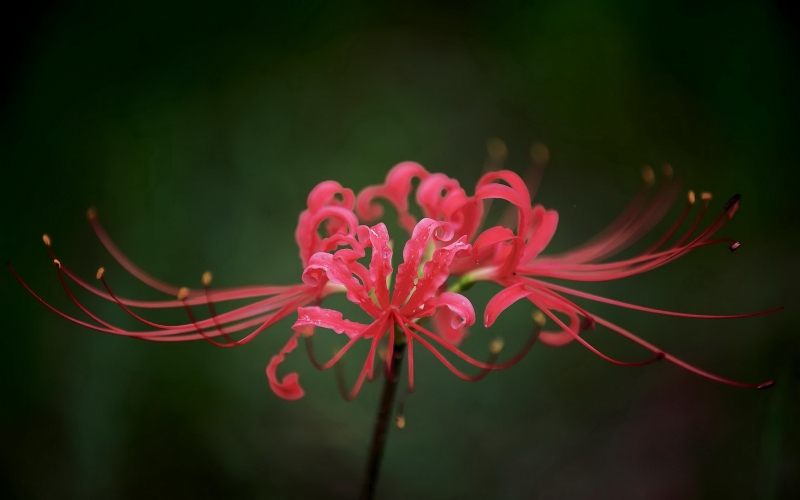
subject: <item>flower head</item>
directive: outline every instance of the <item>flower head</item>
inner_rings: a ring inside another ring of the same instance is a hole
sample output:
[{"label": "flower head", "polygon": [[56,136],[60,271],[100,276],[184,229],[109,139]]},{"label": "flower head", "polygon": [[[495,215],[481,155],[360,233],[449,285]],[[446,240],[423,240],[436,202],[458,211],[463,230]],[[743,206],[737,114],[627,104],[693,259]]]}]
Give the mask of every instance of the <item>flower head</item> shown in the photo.
[{"label": "flower head", "polygon": [[[712,194],[687,192],[683,208],[667,230],[634,257],[618,258],[619,253],[646,237],[668,213],[681,191],[669,165],[664,168],[664,183],[651,195],[657,177],[649,166],[642,170],[642,187],[624,211],[609,226],[580,247],[553,256],[545,253],[559,226],[558,212],[531,202],[550,154],[541,143],[530,149],[534,168],[526,179],[501,167],[506,155],[505,145],[497,139],[490,143],[487,169],[470,195],[454,178],[430,172],[415,162],[403,162],[389,171],[383,184],[367,187],[358,194],[334,181],[321,182],[309,193],[306,209],[299,216],[295,237],[303,267],[302,282],[286,286],[263,285],[212,290],[210,271],[202,274],[202,288],[191,289],[163,282],[140,269],[112,242],[92,208],[87,215],[96,235],[115,260],[135,278],[171,298],[146,301],[117,296],[109,285],[104,267],[95,274],[102,286],[94,286],[76,275],[56,257],[49,235],[42,237],[67,296],[87,319],[79,319],[58,309],[36,295],[9,264],[16,277],[33,296],[62,317],[93,330],[152,341],[204,340],[221,348],[245,344],[279,320],[298,312],[291,337],[266,368],[269,385],[278,396],[294,400],[304,395],[296,373],[279,376],[277,369],[303,338],[314,365],[322,369],[332,368],[357,341],[370,342],[370,352],[352,389],[343,393],[350,400],[375,373],[375,357],[385,341],[387,373],[394,377],[395,354],[407,350],[409,389],[414,387],[414,345],[425,347],[452,372],[464,380],[479,380],[493,370],[508,368],[520,360],[537,339],[552,347],[578,342],[605,360],[624,366],[637,366],[664,359],[704,377],[737,386],[763,388],[773,383],[744,384],[699,369],[573,302],[573,298],[656,314],[701,319],[743,318],[772,312],[778,309],[747,314],[713,315],[668,311],[591,294],[552,280],[579,282],[618,280],[658,268],[702,247],[723,243],[736,250],[739,242],[716,235],[739,209],[740,195],[732,197],[713,220],[700,229],[711,204]],[[535,307],[533,334],[523,349],[507,362],[496,363],[503,341],[492,341],[488,361],[478,361],[459,349],[476,317],[472,304],[459,291],[485,280],[503,287],[485,306],[483,326],[490,327],[511,304],[524,299]],[[602,353],[584,335],[598,325],[643,347],[650,355],[639,361],[621,361]],[[88,309],[71,290],[69,282],[115,304],[144,326],[137,331],[114,325]],[[386,226],[378,220],[384,214],[381,199],[396,209],[399,224],[409,235],[396,273],[392,263],[392,247]],[[311,344],[317,327],[348,336],[347,344],[326,363],[317,363]],[[371,318],[367,323],[348,320],[338,311],[320,305],[332,293],[343,293]],[[158,324],[136,311],[183,308],[189,322],[174,324]],[[495,225],[486,222],[491,203],[507,203],[506,213]],[[444,350],[480,371],[475,376],[463,372],[445,357]],[[250,300],[247,304],[217,315],[216,305],[233,300]],[[419,222],[410,208],[412,192],[423,217]],[[197,306],[208,311],[205,319],[195,317]],[[431,319],[433,332],[423,325]],[[556,326],[542,329],[546,322]]]},{"label": "flower head", "polygon": [[[321,369],[331,368],[358,341],[370,342],[370,351],[354,386],[345,397],[352,399],[359,391],[365,380],[374,374],[376,353],[382,341],[387,340],[387,372],[392,373],[393,350],[400,344],[408,350],[408,377],[410,390],[414,388],[414,345],[418,343],[429,350],[452,372],[465,380],[476,380],[486,375],[469,376],[458,369],[433,345],[438,345],[454,353],[467,362],[485,371],[505,367],[472,359],[440,336],[423,327],[420,322],[442,310],[450,311],[453,328],[470,326],[476,321],[473,306],[467,298],[458,293],[441,290],[450,273],[450,267],[455,258],[467,256],[472,251],[464,236],[454,239],[454,229],[450,223],[424,218],[414,226],[403,251],[403,263],[399,265],[395,277],[392,265],[392,251],[386,226],[382,223],[370,227],[359,226],[356,239],[348,239],[346,248],[331,253],[319,252],[311,257],[303,274],[303,281],[311,287],[325,279],[344,288],[347,298],[370,316],[371,322],[361,323],[344,319],[341,312],[316,306],[299,308],[294,333],[280,353],[272,358],[267,368],[269,383],[275,393],[286,399],[297,399],[304,395],[296,373],[290,373],[281,378],[276,372],[286,355],[297,347],[300,336],[309,341],[319,327],[347,336],[350,341],[325,364],[314,363]],[[425,260],[426,250],[435,240],[442,244]],[[368,268],[357,261],[366,255],[366,248],[371,252]],[[394,275],[395,283],[392,291],[388,285]]]}]

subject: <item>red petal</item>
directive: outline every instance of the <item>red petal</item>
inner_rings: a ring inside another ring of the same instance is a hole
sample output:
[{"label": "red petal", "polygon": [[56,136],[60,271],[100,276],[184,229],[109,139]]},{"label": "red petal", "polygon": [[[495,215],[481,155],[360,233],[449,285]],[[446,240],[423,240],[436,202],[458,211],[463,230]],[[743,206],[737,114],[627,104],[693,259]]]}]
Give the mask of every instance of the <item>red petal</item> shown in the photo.
[{"label": "red petal", "polygon": [[327,220],[326,229],[329,235],[339,232],[354,234],[359,222],[354,213],[349,209],[339,206],[324,206],[318,209],[307,209],[300,214],[295,234],[295,238],[299,248],[302,262],[306,264],[314,253],[322,251],[322,241],[318,232],[319,226]]},{"label": "red petal", "polygon": [[304,392],[299,383],[299,377],[296,372],[292,372],[284,376],[282,380],[279,380],[277,374],[277,368],[284,360],[286,355],[292,351],[297,347],[298,343],[297,339],[300,333],[296,331],[290,338],[286,345],[280,350],[279,354],[272,357],[266,369],[266,372],[270,387],[277,396],[287,400],[296,400],[304,396]]},{"label": "red petal", "polygon": [[485,310],[484,320],[484,324],[487,328],[492,325],[503,311],[517,301],[528,296],[531,292],[526,289],[522,283],[518,283],[504,289],[495,295],[488,303]]},{"label": "red petal", "polygon": [[435,329],[439,336],[451,345],[458,346],[468,334],[467,328],[460,326],[452,326],[458,323],[458,315],[454,313],[448,308],[441,308],[433,315],[432,319]]},{"label": "red petal", "polygon": [[338,182],[332,181],[324,181],[313,188],[307,199],[307,205],[309,210],[316,211],[325,206],[342,206],[348,209],[354,208],[355,198],[353,191],[347,188],[343,188]]},{"label": "red petal", "polygon": [[370,186],[362,190],[357,197],[356,210],[358,217],[365,221],[373,221],[383,216],[383,207],[374,201],[377,198],[383,198],[390,202],[397,211],[400,225],[409,232],[413,230],[415,223],[415,218],[408,212],[408,199],[412,186],[412,178],[425,179],[429,174],[422,166],[414,162],[403,162],[392,168],[387,175],[383,185]]},{"label": "red petal", "polygon": [[556,231],[559,217],[557,211],[553,210],[546,210],[540,205],[535,206],[531,215],[528,232],[526,236],[528,240],[524,252],[522,259],[522,263],[528,263],[539,255],[547,246],[550,242]]},{"label": "red petal", "polygon": [[392,250],[389,246],[389,236],[386,226],[381,223],[369,228],[369,238],[372,248],[372,253],[369,271],[369,275],[377,297],[378,301],[382,308],[388,307],[389,303],[389,293],[387,285],[387,277],[390,276],[393,270],[392,265]]},{"label": "red petal", "polygon": [[[467,298],[460,294],[451,292],[444,292],[426,301],[421,313],[416,316],[418,317],[435,315],[434,317],[440,316],[440,320],[442,319],[439,313],[445,310],[450,312],[449,316],[451,329],[457,329],[473,325],[475,321],[475,314],[474,309],[471,303]],[[442,310],[443,306],[446,309]]]},{"label": "red petal", "polygon": [[430,261],[426,262],[423,267],[422,276],[416,283],[416,287],[408,301],[401,309],[401,313],[413,318],[417,308],[434,295],[437,291],[446,281],[450,273],[450,265],[457,256],[469,255],[472,246],[466,243],[466,237],[462,236],[459,240],[434,251]]},{"label": "red petal", "polygon": [[[514,205],[518,208],[518,227],[517,234],[521,236],[527,227],[531,206],[531,201],[527,186],[523,180],[515,173],[507,170],[486,173],[479,181],[476,188],[476,199],[482,200],[493,198],[505,200]],[[507,185],[497,183],[497,181],[504,181]]]},{"label": "red petal", "polygon": [[310,286],[318,286],[325,274],[331,282],[345,286],[347,299],[359,305],[370,315],[377,317],[381,312],[370,299],[364,286],[354,275],[354,270],[358,270],[357,263],[348,263],[328,253],[318,252],[312,256],[302,276],[303,282]]},{"label": "red petal", "polygon": [[352,339],[362,332],[368,325],[351,321],[344,319],[341,312],[330,309],[315,307],[302,307],[298,309],[298,318],[292,327],[295,331],[306,333],[310,333],[309,327],[313,328],[320,327],[329,329],[339,334],[343,333]]},{"label": "red petal", "polygon": [[406,244],[403,251],[404,262],[398,266],[392,305],[397,306],[401,305],[406,299],[414,286],[418,276],[419,265],[430,240],[439,229],[443,232],[436,238],[442,241],[447,241],[453,237],[453,229],[449,223],[436,221],[426,218],[420,221],[414,228],[411,237]]}]

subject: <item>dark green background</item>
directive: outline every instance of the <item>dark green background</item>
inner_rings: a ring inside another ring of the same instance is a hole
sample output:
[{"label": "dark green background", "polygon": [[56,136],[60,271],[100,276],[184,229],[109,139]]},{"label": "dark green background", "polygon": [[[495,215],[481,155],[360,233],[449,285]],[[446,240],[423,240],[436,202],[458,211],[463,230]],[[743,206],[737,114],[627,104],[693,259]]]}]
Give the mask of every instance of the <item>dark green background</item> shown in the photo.
[{"label": "dark green background", "polygon": [[[566,249],[601,230],[636,191],[640,164],[671,162],[687,187],[715,192],[712,214],[735,192],[743,193],[741,210],[723,233],[743,241],[739,252],[708,247],[659,270],[628,280],[582,287],[614,298],[691,312],[737,313],[785,305],[787,310],[769,317],[717,322],[666,318],[602,306],[591,309],[701,366],[743,381],[778,380],[772,392],[749,391],[713,383],[665,363],[638,369],[611,366],[575,344],[558,350],[539,346],[518,366],[473,385],[454,378],[431,355],[417,353],[418,391],[407,403],[407,428],[390,434],[380,498],[433,498],[789,498],[799,494],[800,364],[797,335],[797,71],[791,22],[766,2],[627,2],[576,0],[544,2],[394,2],[222,3],[78,2],[56,4],[39,14],[13,72],[2,118],[2,254],[49,300],[72,311],[39,238],[48,231],[63,261],[90,279],[101,264],[119,294],[158,297],[114,266],[85,221],[85,209],[95,204],[110,232],[137,264],[168,281],[197,286],[202,271],[213,269],[217,285],[298,283],[301,271],[292,231],[310,187],[329,178],[356,189],[380,181],[392,164],[411,158],[473,186],[483,165],[486,138],[500,135],[509,146],[508,167],[523,172],[530,141],[545,140],[553,158],[537,200],[560,211],[561,223],[552,249]],[[337,397],[332,372],[317,373],[300,352],[286,366],[299,370],[308,395],[297,403],[279,400],[267,388],[263,367],[291,333],[289,318],[241,349],[219,350],[204,343],[160,345],[84,331],[44,310],[6,272],[0,274],[2,304],[0,496],[16,498],[354,498],[359,485],[379,387],[371,386],[349,405]],[[531,325],[528,306],[518,304],[488,333],[477,327],[464,347],[479,356],[490,338],[502,334],[510,346],[519,345]],[[610,352],[630,359],[643,353],[601,329],[591,339]],[[108,317],[133,326],[113,305],[85,300]],[[480,317],[491,287],[470,291]]]}]

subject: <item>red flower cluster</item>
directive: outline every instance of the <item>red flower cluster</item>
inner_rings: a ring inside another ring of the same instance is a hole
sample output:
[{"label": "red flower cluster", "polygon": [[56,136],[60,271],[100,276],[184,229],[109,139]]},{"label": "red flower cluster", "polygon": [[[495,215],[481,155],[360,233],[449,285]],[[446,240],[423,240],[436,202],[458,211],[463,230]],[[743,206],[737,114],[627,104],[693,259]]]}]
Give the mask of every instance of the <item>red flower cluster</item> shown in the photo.
[{"label": "red flower cluster", "polygon": [[[385,369],[392,374],[393,351],[400,345],[407,349],[409,389],[414,387],[414,345],[425,347],[459,378],[478,381],[491,371],[508,368],[523,358],[535,340],[554,347],[577,341],[608,362],[633,367],[664,359],[707,378],[742,387],[766,388],[773,382],[754,385],[733,381],[694,367],[567,299],[566,295],[651,313],[692,318],[738,318],[770,313],[779,309],[749,314],[718,316],[673,312],[621,302],[549,282],[553,279],[576,281],[608,281],[639,274],[661,266],[697,248],[723,242],[735,251],[739,242],[714,236],[739,209],[739,195],[733,197],[707,227],[698,231],[712,197],[706,192],[700,196],[700,210],[684,231],[680,232],[697,199],[690,190],[685,206],[669,229],[645,250],[633,257],[614,260],[615,256],[651,231],[672,207],[680,189],[665,167],[665,181],[652,197],[649,192],[656,179],[651,169],[644,170],[644,187],[614,222],[585,244],[564,254],[541,256],[558,228],[558,212],[532,204],[530,187],[515,173],[505,170],[485,173],[470,196],[456,180],[440,173],[430,173],[417,163],[407,162],[392,168],[382,185],[366,187],[358,196],[334,181],[325,181],[313,189],[300,216],[295,236],[303,266],[302,283],[290,286],[258,286],[211,290],[211,273],[203,274],[203,289],[192,290],[164,283],[139,269],[120,251],[106,233],[92,209],[88,217],[100,241],[123,267],[148,286],[178,299],[156,301],[131,300],[114,294],[100,269],[96,275],[103,288],[94,287],[73,273],[56,258],[47,235],[43,236],[67,295],[92,322],[76,319],[45,302],[11,269],[26,289],[50,309],[73,322],[98,331],[154,341],[205,340],[221,348],[242,345],[279,320],[297,311],[294,332],[283,349],[269,361],[266,372],[271,389],[283,399],[297,399],[305,395],[294,372],[281,377],[277,372],[286,355],[297,347],[300,337],[309,342],[319,326],[347,336],[350,341],[325,364],[311,360],[320,369],[332,368],[358,340],[370,342],[369,354],[347,399],[355,397],[365,380],[375,377],[375,359],[384,348]],[[504,287],[486,305],[483,322],[487,328],[513,303],[524,298],[538,309],[535,333],[517,355],[502,363],[496,362],[503,341],[492,341],[488,362],[476,360],[459,349],[467,328],[475,323],[474,306],[459,292],[480,281],[491,281]],[[599,324],[651,351],[647,359],[630,362],[610,358],[591,345],[581,334]],[[148,328],[133,332],[109,323],[88,310],[70,290],[67,280],[117,305]],[[395,274],[392,261],[393,249],[386,226],[378,221],[384,213],[379,199],[390,203],[397,212],[399,225],[410,234]],[[340,312],[319,306],[332,293],[343,293],[372,319],[367,324],[346,320]],[[190,322],[176,325],[160,325],[137,314],[133,309],[157,309],[184,308]],[[496,199],[510,204],[502,224],[484,228],[488,205]],[[252,303],[217,315],[214,304],[238,299],[254,299]],[[474,375],[466,374],[445,357],[444,350],[481,371]],[[417,221],[409,206],[416,179],[415,201],[424,218]],[[193,309],[199,305],[208,308],[208,319],[197,320]],[[555,330],[541,330],[547,317],[555,324]],[[422,325],[431,318],[433,330]],[[238,333],[255,328],[243,336]]]}]

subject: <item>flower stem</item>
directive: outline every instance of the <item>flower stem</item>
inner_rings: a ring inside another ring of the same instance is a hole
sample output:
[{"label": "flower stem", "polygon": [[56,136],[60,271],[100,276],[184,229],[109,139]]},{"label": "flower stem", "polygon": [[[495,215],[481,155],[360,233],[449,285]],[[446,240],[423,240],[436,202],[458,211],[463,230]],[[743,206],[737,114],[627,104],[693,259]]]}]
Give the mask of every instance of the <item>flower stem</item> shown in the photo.
[{"label": "flower stem", "polygon": [[385,376],[382,395],[373,433],[367,464],[365,478],[361,495],[361,500],[372,500],[375,494],[390,421],[399,379],[399,375],[405,350],[405,343],[395,345],[393,350],[392,371]]}]

